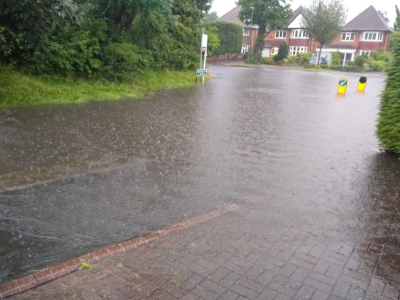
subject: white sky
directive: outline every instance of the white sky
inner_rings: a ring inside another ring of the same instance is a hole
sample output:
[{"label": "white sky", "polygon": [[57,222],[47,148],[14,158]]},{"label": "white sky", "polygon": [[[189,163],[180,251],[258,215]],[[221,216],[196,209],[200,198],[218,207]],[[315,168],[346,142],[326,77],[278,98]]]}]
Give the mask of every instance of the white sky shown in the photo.
[{"label": "white sky", "polygon": [[[390,26],[393,26],[395,19],[395,5],[400,6],[400,0],[363,0],[365,1],[357,0],[351,1],[344,1],[344,2],[348,9],[348,21],[349,21],[371,5],[373,5],[376,9],[387,13],[387,15],[390,21]],[[236,6],[235,2],[238,0],[214,0],[213,6],[211,10],[217,12],[218,16],[222,16]],[[301,5],[305,7],[309,6],[310,2],[309,0],[292,0],[290,3],[293,10],[297,8]]]}]

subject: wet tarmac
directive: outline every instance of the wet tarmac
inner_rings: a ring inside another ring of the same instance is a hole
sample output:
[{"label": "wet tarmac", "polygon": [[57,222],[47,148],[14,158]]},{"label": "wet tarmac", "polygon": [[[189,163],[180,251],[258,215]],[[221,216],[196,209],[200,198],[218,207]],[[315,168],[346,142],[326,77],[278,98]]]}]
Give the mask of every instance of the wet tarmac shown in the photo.
[{"label": "wet tarmac", "polygon": [[[143,234],[232,203],[256,202],[259,211],[265,211],[265,216],[286,223],[310,219],[309,231],[316,235],[333,237],[350,242],[368,241],[400,248],[400,161],[394,155],[380,152],[375,134],[380,92],[384,86],[384,77],[370,74],[365,94],[355,92],[359,76],[351,74],[213,66],[211,70],[216,77],[204,86],[160,92],[142,100],[125,100],[113,102],[94,102],[76,105],[42,106],[0,110],[0,284],[107,245]],[[349,79],[349,88],[345,97],[336,96],[337,81],[343,76]]]}]

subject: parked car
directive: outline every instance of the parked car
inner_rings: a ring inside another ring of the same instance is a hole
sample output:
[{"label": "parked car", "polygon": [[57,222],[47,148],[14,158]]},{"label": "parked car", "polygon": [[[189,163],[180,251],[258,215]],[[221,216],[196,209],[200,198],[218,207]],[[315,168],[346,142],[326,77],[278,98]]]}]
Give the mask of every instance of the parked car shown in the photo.
[{"label": "parked car", "polygon": [[[318,64],[318,57],[319,56],[315,56],[311,58],[309,62],[309,64]],[[323,57],[320,58],[320,62],[319,64],[322,65],[326,65],[328,64],[326,59]]]}]

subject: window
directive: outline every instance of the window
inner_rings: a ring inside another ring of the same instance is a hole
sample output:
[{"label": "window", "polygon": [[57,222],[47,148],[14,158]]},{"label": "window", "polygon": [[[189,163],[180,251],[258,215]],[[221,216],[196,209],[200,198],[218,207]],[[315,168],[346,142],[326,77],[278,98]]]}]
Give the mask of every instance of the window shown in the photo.
[{"label": "window", "polygon": [[360,50],[359,53],[359,55],[368,55],[369,56],[371,52],[370,50]]},{"label": "window", "polygon": [[379,32],[364,32],[362,36],[362,40],[365,41],[382,41],[383,39],[383,33]]},{"label": "window", "polygon": [[275,38],[280,38],[285,39],[286,37],[286,30],[279,30],[275,32]]},{"label": "window", "polygon": [[243,28],[243,36],[249,36],[250,34],[250,29],[248,28]]},{"label": "window", "polygon": [[340,40],[345,41],[354,41],[355,37],[355,33],[349,32],[343,32],[342,35],[342,39]]},{"label": "window", "polygon": [[300,29],[296,30],[293,30],[292,33],[292,38],[304,39],[308,39],[309,37],[308,33],[304,30]]},{"label": "window", "polygon": [[307,47],[292,47],[294,46],[290,47],[290,55],[293,56],[291,55],[296,55],[300,53],[306,53],[307,51]]}]

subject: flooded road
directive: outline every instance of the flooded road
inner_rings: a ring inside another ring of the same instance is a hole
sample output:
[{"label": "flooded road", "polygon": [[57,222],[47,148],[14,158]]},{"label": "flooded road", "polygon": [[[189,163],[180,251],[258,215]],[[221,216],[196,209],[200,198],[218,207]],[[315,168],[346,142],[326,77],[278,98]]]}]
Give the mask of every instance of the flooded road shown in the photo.
[{"label": "flooded road", "polygon": [[[369,241],[400,248],[400,162],[395,156],[379,152],[375,131],[380,93],[384,86],[384,77],[370,74],[365,94],[356,93],[358,75],[329,72],[313,72],[212,66],[211,70],[216,78],[204,85],[193,88],[159,92],[144,100],[125,100],[114,102],[94,102],[76,105],[42,106],[0,110],[0,284],[99,248],[143,234],[232,203],[255,202],[258,210],[282,223],[305,221],[313,234],[352,242]],[[337,82],[342,75],[349,79],[347,96],[340,98],[336,94]]]}]

